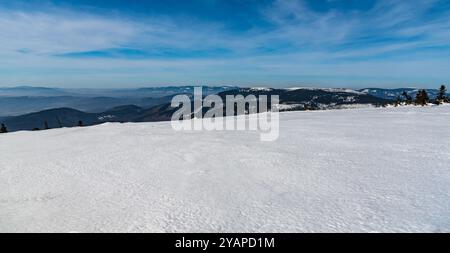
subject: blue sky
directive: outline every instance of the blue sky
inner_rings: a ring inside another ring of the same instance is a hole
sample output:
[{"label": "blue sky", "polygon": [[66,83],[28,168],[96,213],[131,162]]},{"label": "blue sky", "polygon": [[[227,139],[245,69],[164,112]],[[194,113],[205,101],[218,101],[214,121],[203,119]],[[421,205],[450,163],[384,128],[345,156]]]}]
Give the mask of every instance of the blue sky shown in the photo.
[{"label": "blue sky", "polygon": [[16,1],[0,0],[0,86],[31,85],[59,87],[131,87],[174,85],[227,85],[283,87],[302,86],[345,87],[433,87],[450,82],[450,1],[434,0],[401,1],[397,0],[246,0],[184,0],[147,1],[141,0],[114,0]]}]

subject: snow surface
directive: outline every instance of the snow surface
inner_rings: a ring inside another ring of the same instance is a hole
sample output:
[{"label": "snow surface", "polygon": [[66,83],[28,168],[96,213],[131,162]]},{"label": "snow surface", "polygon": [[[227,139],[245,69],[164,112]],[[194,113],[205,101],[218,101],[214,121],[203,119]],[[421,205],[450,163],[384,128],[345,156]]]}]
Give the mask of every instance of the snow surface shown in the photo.
[{"label": "snow surface", "polygon": [[35,132],[19,132],[0,135],[0,232],[375,232],[450,232],[450,106],[428,107],[373,108],[342,110],[281,113],[280,136],[278,142],[259,142],[259,133],[231,131],[174,132],[168,122],[129,124],[109,123],[92,127],[60,129]]}]

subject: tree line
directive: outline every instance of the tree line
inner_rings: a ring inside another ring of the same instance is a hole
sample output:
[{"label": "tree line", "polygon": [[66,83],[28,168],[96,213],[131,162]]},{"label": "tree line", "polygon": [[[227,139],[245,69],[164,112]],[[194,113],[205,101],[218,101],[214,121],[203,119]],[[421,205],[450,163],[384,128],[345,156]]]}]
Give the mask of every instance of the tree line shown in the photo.
[{"label": "tree line", "polygon": [[[8,130],[5,124],[3,123],[1,123],[0,130],[0,134],[3,133],[8,133]],[[49,125],[47,121],[44,121],[44,125],[43,129],[46,130],[50,129]],[[83,127],[84,125],[82,121],[78,121],[77,127]],[[36,127],[37,128],[33,128],[32,131],[37,131],[41,130],[40,128]],[[61,123],[58,118],[59,128],[61,128],[63,127]]]},{"label": "tree line", "polygon": [[435,99],[431,100],[428,94],[428,92],[424,89],[418,90],[414,99],[412,96],[410,96],[405,90],[400,97],[398,95],[394,103],[395,106],[406,105],[415,105],[424,106],[429,104],[432,103],[436,105],[440,105],[445,103],[449,103],[450,101],[446,94],[447,90],[445,85],[441,85],[441,86]]}]

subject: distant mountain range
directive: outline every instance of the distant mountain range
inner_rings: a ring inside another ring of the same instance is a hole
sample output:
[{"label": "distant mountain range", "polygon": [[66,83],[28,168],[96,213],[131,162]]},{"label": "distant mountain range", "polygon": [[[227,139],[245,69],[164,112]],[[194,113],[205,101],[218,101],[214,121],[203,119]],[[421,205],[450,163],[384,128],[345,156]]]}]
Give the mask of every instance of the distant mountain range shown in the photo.
[{"label": "distant mountain range", "polygon": [[[183,93],[193,93],[195,86],[178,86],[156,87],[151,87],[123,89],[108,89],[70,88],[53,88],[43,87],[21,86],[16,87],[0,87],[0,97],[50,97],[61,96],[68,97],[66,96],[75,97],[111,97],[115,98],[132,97],[153,97],[151,98],[168,96]],[[203,94],[213,94],[232,89],[239,88],[235,86],[203,86]]]},{"label": "distant mountain range", "polygon": [[161,97],[84,97],[62,96],[44,97],[38,96],[4,97],[0,97],[0,115],[5,116],[13,116],[50,109],[67,107],[83,111],[95,113],[102,112],[111,108],[123,105],[127,105],[131,104],[146,108],[160,104],[171,102],[173,95],[169,96]]},{"label": "distant mountain range", "polygon": [[[98,113],[114,107],[131,104],[146,108],[170,102],[173,96],[179,94],[193,94],[194,86],[180,86],[147,88],[129,89],[68,89],[37,87],[20,86],[22,87],[0,88],[0,116],[14,116],[56,108],[61,108],[65,107],[93,113]],[[213,94],[232,89],[238,89],[235,87],[222,86],[224,87],[203,87],[203,94]]]},{"label": "distant mountain range", "polygon": [[50,128],[69,127],[78,126],[80,120],[84,126],[94,125],[109,122],[149,122],[170,120],[172,114],[177,108],[170,107],[170,104],[165,104],[146,109],[133,105],[129,105],[116,107],[101,113],[90,113],[84,112],[70,108],[58,108],[17,116],[3,118],[1,122],[5,124],[9,131],[29,130],[38,129],[42,130],[47,126]]},{"label": "distant mountain range", "polygon": [[343,105],[366,104],[381,105],[390,101],[390,100],[373,96],[369,94],[349,89],[315,88],[292,88],[284,89],[262,88],[242,88],[238,89],[226,91],[219,93],[224,99],[226,95],[235,95],[240,94],[244,96],[247,96],[252,94],[256,96],[265,95],[269,96],[278,94],[280,102],[280,111],[295,110],[314,110],[338,108]]},{"label": "distant mountain range", "polygon": [[[415,97],[419,89],[415,88],[402,88],[392,89],[372,88],[367,88],[358,90],[359,91],[377,97],[386,99],[395,100],[398,96],[402,97],[402,93],[405,91],[413,98]],[[437,89],[426,89],[427,92],[430,98],[433,99],[437,97],[438,91]]]},{"label": "distant mountain range", "polygon": [[[67,107],[45,110],[38,112],[25,114],[18,116],[5,117],[0,120],[8,126],[9,131],[30,130],[37,128],[43,129],[46,121],[48,128],[67,127],[77,126],[79,121],[83,121],[83,125],[93,125],[108,122],[142,122],[163,121],[170,120],[173,113],[179,108],[173,108],[169,105],[171,96],[160,98],[159,104],[149,107],[143,107],[135,105],[125,105],[117,106],[102,112],[87,112]],[[364,92],[345,89],[294,88],[288,89],[254,88],[234,88],[216,93],[224,99],[227,95],[235,95],[240,94],[244,96],[253,95],[257,96],[264,95],[278,95],[280,99],[280,111],[295,110],[314,110],[336,108],[347,105],[364,104],[383,105],[391,100],[373,96]],[[190,92],[184,93],[180,93],[192,95]],[[202,95],[207,95],[211,92],[207,92]],[[205,113],[209,108],[204,108]]]}]

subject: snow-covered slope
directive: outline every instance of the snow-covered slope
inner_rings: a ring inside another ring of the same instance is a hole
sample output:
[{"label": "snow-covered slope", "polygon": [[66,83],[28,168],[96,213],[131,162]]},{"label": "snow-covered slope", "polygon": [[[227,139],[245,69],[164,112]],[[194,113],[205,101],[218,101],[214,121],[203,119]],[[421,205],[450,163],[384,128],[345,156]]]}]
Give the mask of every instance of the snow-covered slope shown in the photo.
[{"label": "snow-covered slope", "polygon": [[260,142],[257,132],[173,132],[169,122],[130,124],[109,123],[92,127],[63,129],[35,132],[19,132],[0,135],[0,232],[194,232],[370,232],[374,231],[395,232],[450,232],[450,106],[430,107],[409,107],[282,113],[280,125],[280,139],[276,142]]}]

